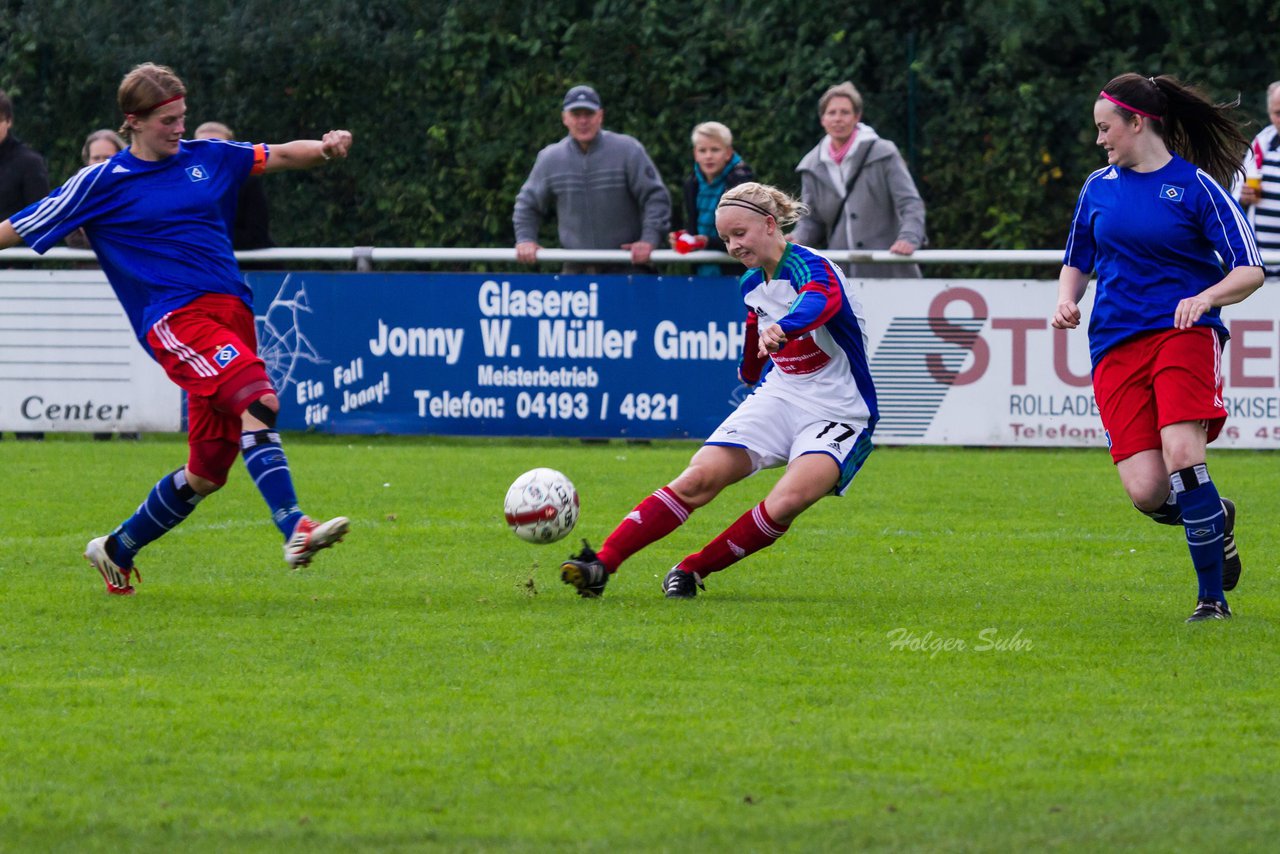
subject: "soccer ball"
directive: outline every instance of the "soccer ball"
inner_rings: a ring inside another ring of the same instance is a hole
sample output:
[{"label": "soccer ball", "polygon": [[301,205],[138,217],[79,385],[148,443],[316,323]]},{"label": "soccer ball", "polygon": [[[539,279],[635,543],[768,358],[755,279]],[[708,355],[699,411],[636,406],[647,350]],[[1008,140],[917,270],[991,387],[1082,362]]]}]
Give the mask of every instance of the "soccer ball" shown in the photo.
[{"label": "soccer ball", "polygon": [[579,497],[571,481],[561,472],[547,468],[537,468],[520,475],[507,491],[504,503],[505,518],[514,533],[522,539],[533,543],[546,544],[560,540],[573,530],[579,514]]}]

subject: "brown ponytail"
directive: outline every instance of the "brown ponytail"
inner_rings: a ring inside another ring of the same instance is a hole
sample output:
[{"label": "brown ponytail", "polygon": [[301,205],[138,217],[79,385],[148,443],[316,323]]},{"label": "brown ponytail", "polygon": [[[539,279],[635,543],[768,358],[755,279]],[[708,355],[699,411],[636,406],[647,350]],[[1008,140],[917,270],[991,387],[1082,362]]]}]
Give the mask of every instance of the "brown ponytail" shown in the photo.
[{"label": "brown ponytail", "polygon": [[1233,115],[1239,101],[1216,104],[1198,89],[1168,75],[1144,77],[1135,73],[1127,73],[1110,80],[1100,94],[1114,105],[1117,112],[1127,121],[1135,115],[1146,115],[1169,149],[1206,172],[1224,187],[1231,187],[1236,176],[1243,173],[1243,156],[1249,145]]}]

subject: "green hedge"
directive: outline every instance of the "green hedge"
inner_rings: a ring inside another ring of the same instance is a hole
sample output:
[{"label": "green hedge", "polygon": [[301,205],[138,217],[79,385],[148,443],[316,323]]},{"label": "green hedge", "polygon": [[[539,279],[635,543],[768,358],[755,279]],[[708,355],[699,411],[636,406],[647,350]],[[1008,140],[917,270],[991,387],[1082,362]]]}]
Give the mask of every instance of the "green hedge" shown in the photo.
[{"label": "green hedge", "polygon": [[346,126],[357,135],[353,159],[342,165],[270,180],[275,238],[285,245],[512,245],[511,203],[539,148],[562,136],[558,101],[568,85],[595,84],[606,104],[606,126],[644,141],[674,193],[689,165],[688,131],[699,121],[717,118],[735,130],[738,149],[765,180],[797,190],[794,165],[820,136],[815,99],[828,84],[851,78],[867,97],[866,120],[906,152],[928,206],[932,247],[1047,248],[1060,246],[1082,177],[1103,161],[1093,142],[1090,107],[1100,85],[1119,72],[1171,73],[1202,83],[1219,100],[1242,96],[1247,115],[1265,122],[1264,88],[1280,71],[1271,57],[1280,27],[1280,7],[1262,1],[1200,6],[1178,2],[999,0],[897,4],[859,0],[797,4],[730,2],[685,5],[635,0],[512,2],[348,2],[138,0],[120,5],[91,0],[0,0],[0,81],[17,103],[17,132],[48,157],[55,182],[74,172],[83,136],[97,127],[118,125],[113,93],[122,74],[147,59],[172,65],[189,85],[189,125],[217,118],[252,140],[283,141]]}]

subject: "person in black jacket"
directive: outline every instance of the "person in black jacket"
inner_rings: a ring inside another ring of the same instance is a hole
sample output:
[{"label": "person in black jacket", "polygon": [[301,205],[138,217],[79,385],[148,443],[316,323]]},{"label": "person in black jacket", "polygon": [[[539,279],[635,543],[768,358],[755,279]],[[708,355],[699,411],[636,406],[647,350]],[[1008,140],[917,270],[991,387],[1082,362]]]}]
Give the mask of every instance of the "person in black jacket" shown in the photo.
[{"label": "person in black jacket", "polygon": [[[23,143],[11,132],[14,118],[12,101],[4,91],[0,89],[0,221],[45,197],[50,190],[46,163],[41,155]],[[43,432],[20,432],[15,434],[16,438],[40,440],[44,438]]]},{"label": "person in black jacket", "polygon": [[[722,123],[711,121],[699,124],[693,129],[692,136],[694,166],[683,184],[684,220],[682,228],[669,235],[672,247],[681,253],[704,249],[724,252],[726,247],[715,230],[715,208],[725,191],[740,184],[756,180],[753,171],[733,149],[732,131]],[[737,275],[739,265],[700,264],[695,270],[698,275]]]},{"label": "person in black jacket", "polygon": [[14,116],[12,102],[5,92],[0,89],[0,218],[5,218],[47,195],[50,189],[46,164],[42,156],[20,141],[12,132]]},{"label": "person in black jacket", "polygon": [[[276,246],[269,232],[269,207],[261,175],[248,177],[242,186],[237,199],[236,219],[231,228],[232,246],[235,251],[270,248]],[[227,125],[212,121],[201,124],[195,131],[195,139],[217,139],[235,141],[234,133]]]}]

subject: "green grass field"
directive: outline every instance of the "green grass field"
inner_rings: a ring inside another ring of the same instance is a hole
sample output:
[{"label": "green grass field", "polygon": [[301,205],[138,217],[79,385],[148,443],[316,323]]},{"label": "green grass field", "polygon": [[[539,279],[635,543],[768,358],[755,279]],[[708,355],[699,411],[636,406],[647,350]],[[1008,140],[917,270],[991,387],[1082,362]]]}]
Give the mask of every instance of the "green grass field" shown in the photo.
[{"label": "green grass field", "polygon": [[531,547],[506,532],[500,509],[506,486],[520,471],[543,464],[568,472],[583,497],[578,533],[597,543],[629,508],[680,470],[694,446],[291,436],[287,443],[305,510],[353,517],[349,539],[299,573],[283,566],[278,535],[240,466],[228,487],[138,559],[144,580],[134,598],[108,597],[80,551],[134,508],[155,480],[186,458],[180,437],[148,437],[139,443],[54,439],[40,444],[0,441],[0,602],[0,849],[7,851],[700,850],[1273,850],[1280,833],[1280,685],[1280,587],[1276,580],[1280,511],[1276,453],[1219,452],[1209,460],[1215,479],[1240,506],[1238,537],[1245,568],[1229,623],[1185,625],[1197,590],[1180,531],[1154,525],[1130,509],[1104,451],[878,449],[845,499],[822,501],[775,546],[708,580],[708,594],[687,602],[662,599],[660,577],[761,497],[776,476],[770,472],[736,486],[673,535],[625,564],[600,601],[581,600],[558,579],[557,564],[577,542]]}]

